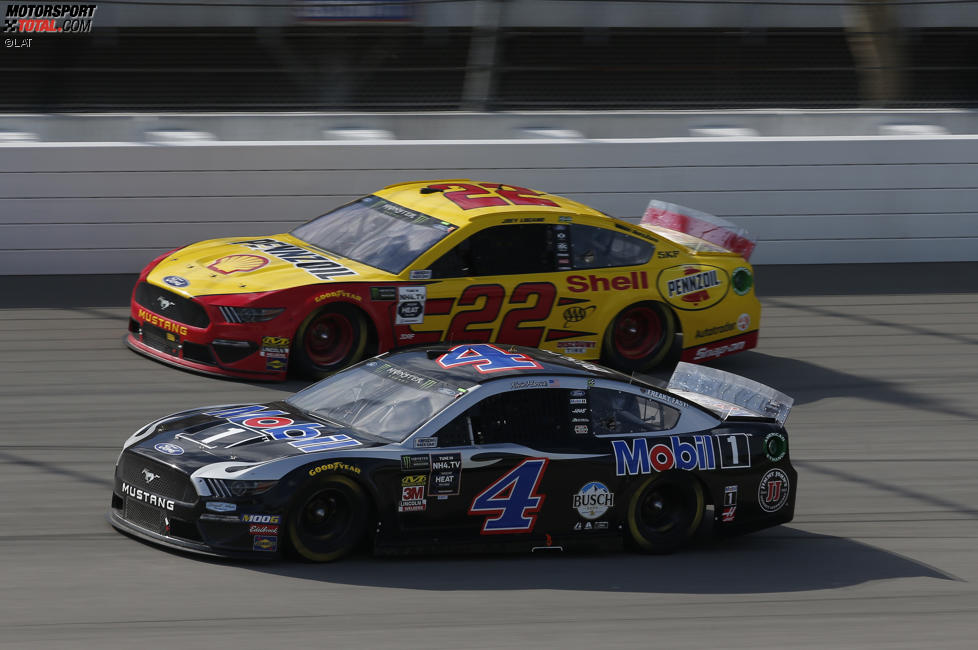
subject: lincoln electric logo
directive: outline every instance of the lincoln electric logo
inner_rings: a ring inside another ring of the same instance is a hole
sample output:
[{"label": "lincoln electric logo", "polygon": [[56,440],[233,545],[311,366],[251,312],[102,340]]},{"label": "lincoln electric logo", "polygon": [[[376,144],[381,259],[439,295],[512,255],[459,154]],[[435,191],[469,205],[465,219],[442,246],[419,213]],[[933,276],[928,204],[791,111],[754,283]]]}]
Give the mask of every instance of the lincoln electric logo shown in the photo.
[{"label": "lincoln electric logo", "polygon": [[142,474],[146,483],[150,483],[156,479],[160,476],[156,474],[145,468],[142,469]]},{"label": "lincoln electric logo", "polygon": [[[7,34],[64,33],[86,33],[92,31],[93,17],[97,8],[96,4],[9,4],[5,10],[3,32]],[[4,42],[8,47],[15,46],[16,40],[9,40]]]}]

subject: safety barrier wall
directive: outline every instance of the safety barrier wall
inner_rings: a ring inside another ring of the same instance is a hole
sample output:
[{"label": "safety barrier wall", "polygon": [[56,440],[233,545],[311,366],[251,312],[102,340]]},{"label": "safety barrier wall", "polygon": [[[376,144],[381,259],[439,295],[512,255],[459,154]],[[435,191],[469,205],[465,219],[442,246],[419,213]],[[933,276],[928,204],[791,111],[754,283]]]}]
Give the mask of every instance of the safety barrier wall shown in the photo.
[{"label": "safety barrier wall", "polygon": [[0,145],[0,274],[115,273],[135,272],[157,254],[192,241],[221,236],[280,233],[337,205],[388,184],[415,179],[462,178],[503,182],[539,189],[573,198],[611,214],[637,220],[651,196],[720,215],[750,230],[760,241],[752,261],[759,264],[947,261],[978,261],[978,136],[696,138],[585,140],[214,142],[177,146],[113,143],[30,143]]}]

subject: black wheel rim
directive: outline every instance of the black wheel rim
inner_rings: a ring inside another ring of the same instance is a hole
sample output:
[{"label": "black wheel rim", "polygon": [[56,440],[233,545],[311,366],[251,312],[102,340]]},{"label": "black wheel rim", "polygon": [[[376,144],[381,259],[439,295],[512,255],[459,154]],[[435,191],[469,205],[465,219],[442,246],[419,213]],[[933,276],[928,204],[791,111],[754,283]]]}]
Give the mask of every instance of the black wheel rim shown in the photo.
[{"label": "black wheel rim", "polygon": [[344,536],[349,530],[354,516],[350,501],[345,493],[337,489],[328,488],[318,491],[306,500],[298,513],[296,524],[296,533],[303,545],[315,552],[329,552],[341,543]]},{"label": "black wheel rim", "polygon": [[637,518],[640,528],[652,536],[666,535],[683,526],[688,517],[686,501],[683,497],[683,492],[678,486],[669,484],[658,485],[652,485],[642,497],[638,507]]}]

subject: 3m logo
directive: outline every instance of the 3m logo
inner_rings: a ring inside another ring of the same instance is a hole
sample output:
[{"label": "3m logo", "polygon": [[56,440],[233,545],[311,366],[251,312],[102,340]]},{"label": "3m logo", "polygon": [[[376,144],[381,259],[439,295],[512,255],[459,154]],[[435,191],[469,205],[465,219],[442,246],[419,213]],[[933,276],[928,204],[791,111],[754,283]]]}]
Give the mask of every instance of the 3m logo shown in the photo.
[{"label": "3m logo", "polygon": [[408,501],[420,500],[424,499],[424,485],[411,485],[402,487],[402,501]]}]

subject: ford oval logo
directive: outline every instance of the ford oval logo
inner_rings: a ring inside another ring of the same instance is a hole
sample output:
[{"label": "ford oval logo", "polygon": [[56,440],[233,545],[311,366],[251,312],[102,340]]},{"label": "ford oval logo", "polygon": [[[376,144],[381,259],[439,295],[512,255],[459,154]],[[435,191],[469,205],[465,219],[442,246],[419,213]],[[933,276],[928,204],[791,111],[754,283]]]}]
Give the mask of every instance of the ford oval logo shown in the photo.
[{"label": "ford oval logo", "polygon": [[184,449],[178,445],[171,443],[160,443],[153,446],[156,450],[162,453],[170,455],[180,455],[184,453]]},{"label": "ford oval logo", "polygon": [[178,276],[166,276],[163,280],[164,283],[170,286],[177,287],[181,288],[189,285],[189,281],[182,277]]}]

